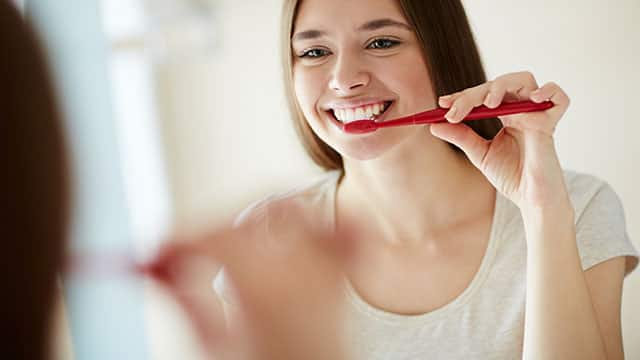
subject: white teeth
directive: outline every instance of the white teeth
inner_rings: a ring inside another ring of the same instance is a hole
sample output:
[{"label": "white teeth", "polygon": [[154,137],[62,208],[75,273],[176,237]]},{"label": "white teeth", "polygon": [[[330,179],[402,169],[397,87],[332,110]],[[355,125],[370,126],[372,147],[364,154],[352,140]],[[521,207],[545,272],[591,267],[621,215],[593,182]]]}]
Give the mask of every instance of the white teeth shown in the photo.
[{"label": "white teeth", "polygon": [[355,113],[353,109],[345,109],[345,114],[344,121],[348,122],[356,120],[355,119]]},{"label": "white teeth", "polygon": [[336,118],[340,121],[346,123],[358,120],[365,120],[371,119],[380,114],[387,108],[383,103],[378,103],[376,104],[370,105],[363,107],[354,108],[346,109],[333,109],[333,113]]},{"label": "white teeth", "polygon": [[373,111],[372,106],[367,106],[365,110],[365,115],[367,119],[368,119],[372,118],[373,114]]}]

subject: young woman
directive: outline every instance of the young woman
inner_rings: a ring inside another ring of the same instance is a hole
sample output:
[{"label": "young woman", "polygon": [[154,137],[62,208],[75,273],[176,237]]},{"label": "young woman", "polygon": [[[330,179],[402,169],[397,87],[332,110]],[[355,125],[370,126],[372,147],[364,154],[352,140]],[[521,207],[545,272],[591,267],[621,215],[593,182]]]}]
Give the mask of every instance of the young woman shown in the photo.
[{"label": "young woman", "polygon": [[[307,187],[263,200],[240,215],[239,224],[255,224],[266,244],[279,248],[291,225],[310,222],[338,230],[351,223],[352,257],[346,270],[348,323],[346,339],[355,358],[415,359],[420,358],[474,359],[503,358],[623,359],[620,312],[623,277],[637,265],[637,253],[627,237],[621,203],[609,185],[593,177],[561,170],[554,146],[553,133],[569,104],[568,96],[553,82],[540,86],[529,72],[507,74],[487,82],[462,4],[453,0],[286,0],[284,10],[283,25],[285,80],[295,125],[312,160],[329,171],[325,177]],[[380,122],[440,106],[448,109],[446,124],[390,128],[363,135],[346,134],[340,124],[371,117]],[[460,123],[472,108],[483,104],[491,108],[513,100],[552,101],[555,106],[547,111]],[[233,274],[223,271],[214,284],[230,315],[234,308]],[[294,204],[295,211],[283,212],[283,204]]]}]

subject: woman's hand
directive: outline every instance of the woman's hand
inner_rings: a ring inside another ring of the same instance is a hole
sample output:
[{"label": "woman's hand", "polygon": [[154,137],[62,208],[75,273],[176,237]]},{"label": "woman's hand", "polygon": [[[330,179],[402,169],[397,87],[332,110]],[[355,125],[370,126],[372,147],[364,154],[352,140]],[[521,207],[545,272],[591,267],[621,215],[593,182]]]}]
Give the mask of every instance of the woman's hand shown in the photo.
[{"label": "woman's hand", "polygon": [[[344,358],[344,349],[341,344],[342,334],[342,270],[349,253],[348,234],[330,232],[311,223],[288,221],[285,230],[277,232],[277,237],[268,239],[269,235],[264,232],[264,223],[250,221],[237,226],[226,226],[195,236],[181,236],[179,240],[167,243],[153,260],[140,267],[140,271],[157,281],[177,302],[190,320],[203,348],[208,356],[229,359],[330,359]],[[233,319],[227,319],[219,300],[211,287],[211,282],[222,264],[225,268],[226,281],[232,296]],[[294,204],[284,203],[270,208],[269,212],[275,220],[300,212]]]},{"label": "woman's hand", "polygon": [[[507,74],[475,87],[439,98],[439,106],[449,109],[446,117],[450,123],[435,124],[431,125],[431,134],[453,144],[463,150],[469,159],[501,193],[518,205],[521,210],[544,209],[560,206],[564,209],[570,205],[561,167],[555,151],[553,135],[557,124],[569,106],[569,98],[556,83],[548,83],[539,88],[533,75],[527,71]],[[495,108],[503,102],[519,101],[530,100],[537,103],[549,100],[554,103],[554,107],[542,112],[525,113],[499,117],[505,127],[491,140],[486,140],[478,135],[470,128],[459,123],[476,106],[484,105],[490,108]]]}]

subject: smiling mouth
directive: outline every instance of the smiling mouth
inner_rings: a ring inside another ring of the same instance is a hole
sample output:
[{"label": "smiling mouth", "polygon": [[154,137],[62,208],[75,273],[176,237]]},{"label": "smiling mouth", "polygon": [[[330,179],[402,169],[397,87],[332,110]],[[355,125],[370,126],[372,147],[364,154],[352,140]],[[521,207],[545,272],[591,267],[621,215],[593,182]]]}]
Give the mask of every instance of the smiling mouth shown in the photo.
[{"label": "smiling mouth", "polygon": [[385,101],[383,102],[377,103],[355,108],[343,109],[331,109],[327,111],[337,122],[344,124],[360,120],[371,120],[375,121],[381,117],[389,108],[392,105],[393,101]]}]

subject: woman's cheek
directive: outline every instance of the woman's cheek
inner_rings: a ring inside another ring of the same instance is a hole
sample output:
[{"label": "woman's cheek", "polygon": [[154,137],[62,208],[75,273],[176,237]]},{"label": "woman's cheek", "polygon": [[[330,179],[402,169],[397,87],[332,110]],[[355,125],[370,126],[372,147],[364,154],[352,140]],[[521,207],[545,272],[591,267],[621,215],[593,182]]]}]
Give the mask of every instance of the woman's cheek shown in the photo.
[{"label": "woman's cheek", "polygon": [[294,94],[300,106],[302,107],[306,104],[307,94],[306,96],[307,89],[306,91],[305,86],[306,80],[305,82],[304,76],[296,74],[294,77]]},{"label": "woman's cheek", "polygon": [[321,93],[317,88],[313,86],[314,82],[309,76],[297,75],[294,79],[294,88],[295,96],[302,111],[306,117],[317,117],[316,110],[316,105],[320,97]]}]

